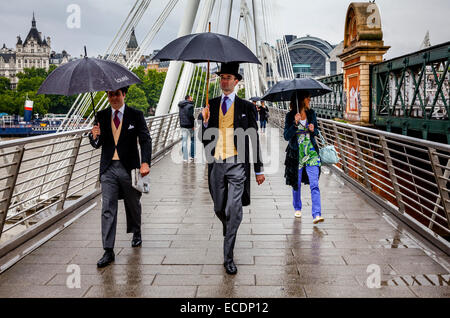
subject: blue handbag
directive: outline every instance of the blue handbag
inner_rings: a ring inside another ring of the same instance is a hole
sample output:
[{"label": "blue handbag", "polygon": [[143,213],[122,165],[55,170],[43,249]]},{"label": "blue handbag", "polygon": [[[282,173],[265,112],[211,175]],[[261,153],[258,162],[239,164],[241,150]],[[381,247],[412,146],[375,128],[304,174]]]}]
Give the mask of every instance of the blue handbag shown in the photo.
[{"label": "blue handbag", "polygon": [[332,145],[328,145],[319,130],[319,135],[321,139],[323,147],[319,149],[319,154],[321,161],[322,164],[335,164],[339,162],[339,158],[336,150],[334,146]]}]

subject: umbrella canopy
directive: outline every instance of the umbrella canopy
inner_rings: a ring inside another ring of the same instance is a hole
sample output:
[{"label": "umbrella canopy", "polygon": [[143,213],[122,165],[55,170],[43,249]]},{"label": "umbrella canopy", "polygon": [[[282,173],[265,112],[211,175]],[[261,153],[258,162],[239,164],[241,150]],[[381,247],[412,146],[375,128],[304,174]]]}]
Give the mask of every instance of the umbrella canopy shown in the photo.
[{"label": "umbrella canopy", "polygon": [[141,82],[136,75],[120,64],[112,61],[85,57],[80,59],[69,62],[58,67],[49,75],[39,88],[37,94],[55,94],[68,96],[81,93],[101,91],[114,91],[122,87]]},{"label": "umbrella canopy", "polygon": [[197,33],[184,36],[176,39],[168,44],[155,55],[153,59],[158,59],[162,61],[175,60],[182,61],[186,61],[194,63],[205,62],[223,62],[252,63],[261,64],[260,62],[250,49],[241,42],[231,37],[221,34],[209,32]]},{"label": "umbrella canopy", "polygon": [[250,98],[251,101],[256,101],[254,102],[259,101],[262,99],[259,97],[255,96]]},{"label": "umbrella canopy", "polygon": [[281,81],[277,83],[267,91],[265,95],[260,99],[262,100],[275,102],[280,101],[289,101],[291,97],[295,92],[308,91],[312,97],[323,95],[333,91],[326,85],[314,79],[310,78],[304,78],[298,79],[296,78],[292,80],[287,80]]}]

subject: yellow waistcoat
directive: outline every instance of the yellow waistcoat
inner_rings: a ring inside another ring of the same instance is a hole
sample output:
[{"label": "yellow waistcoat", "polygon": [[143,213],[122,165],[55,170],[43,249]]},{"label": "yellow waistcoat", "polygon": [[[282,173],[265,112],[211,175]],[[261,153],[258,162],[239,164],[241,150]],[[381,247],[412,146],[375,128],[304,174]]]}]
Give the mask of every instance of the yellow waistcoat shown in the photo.
[{"label": "yellow waistcoat", "polygon": [[237,155],[237,151],[234,145],[234,102],[224,116],[221,106],[219,112],[219,136],[218,141],[215,148],[215,152],[214,156],[216,160],[220,159],[224,160],[230,157]]},{"label": "yellow waistcoat", "polygon": [[[118,128],[116,128],[114,122],[112,118],[111,121],[111,126],[114,139],[115,145],[117,146],[121,130],[122,127],[123,117]],[[120,160],[119,156],[118,155],[117,150],[116,148],[112,159],[113,160]]]}]

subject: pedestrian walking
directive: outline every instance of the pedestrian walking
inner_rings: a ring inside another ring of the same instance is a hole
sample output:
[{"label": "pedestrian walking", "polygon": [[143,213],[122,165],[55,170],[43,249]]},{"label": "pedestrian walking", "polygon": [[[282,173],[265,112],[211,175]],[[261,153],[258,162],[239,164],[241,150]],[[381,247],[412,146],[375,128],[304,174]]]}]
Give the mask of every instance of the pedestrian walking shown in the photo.
[{"label": "pedestrian walking", "polygon": [[[96,265],[100,268],[108,265],[115,260],[114,250],[117,222],[118,200],[123,198],[125,208],[127,224],[127,233],[133,233],[132,247],[142,246],[141,229],[141,214],[142,210],[140,200],[142,194],[132,186],[131,170],[138,169],[143,177],[150,172],[151,154],[151,138],[142,112],[127,106],[124,102],[128,87],[124,87],[114,91],[107,91],[108,100],[111,106],[97,113],[97,122],[92,129],[89,137],[91,145],[95,148],[101,148],[100,173],[100,178],[102,193],[102,212],[101,216],[102,240],[103,247],[105,251],[103,256]],[[138,138],[140,147],[140,159],[137,142]]]},{"label": "pedestrian walking", "polygon": [[286,184],[292,186],[293,201],[293,205],[295,212],[295,217],[302,217],[301,183],[310,185],[312,204],[312,211],[313,223],[323,222],[324,218],[321,215],[321,204],[319,184],[319,180],[321,163],[319,153],[319,149],[317,144],[315,138],[319,133],[315,111],[309,108],[310,98],[310,94],[306,91],[299,91],[291,96],[290,109],[285,118],[284,137],[289,143],[286,150],[285,171]]},{"label": "pedestrian walking", "polygon": [[259,110],[260,128],[262,133],[265,134],[266,127],[268,116],[268,111],[267,107],[265,107],[263,100],[260,107],[259,106]]},{"label": "pedestrian walking", "polygon": [[182,145],[183,161],[186,162],[188,161],[188,139],[190,139],[190,160],[194,162],[195,154],[195,145],[194,122],[194,105],[193,100],[191,95],[186,95],[184,100],[178,103],[179,110],[179,114],[180,124],[182,135]]},{"label": "pedestrian walking", "polygon": [[248,101],[239,98],[234,91],[235,87],[242,78],[238,71],[239,63],[222,63],[219,73],[222,95],[209,101],[209,112],[205,107],[202,111],[203,120],[199,136],[205,147],[208,164],[208,181],[210,193],[213,200],[215,213],[222,223],[224,239],[224,266],[227,274],[236,274],[237,268],[234,262],[234,248],[238,229],[243,217],[243,211],[242,207],[250,204],[250,156],[249,135],[253,134],[252,146],[256,148],[254,152],[254,169],[258,186],[264,182],[263,165],[260,156],[260,149],[257,124],[255,117],[254,105]]}]

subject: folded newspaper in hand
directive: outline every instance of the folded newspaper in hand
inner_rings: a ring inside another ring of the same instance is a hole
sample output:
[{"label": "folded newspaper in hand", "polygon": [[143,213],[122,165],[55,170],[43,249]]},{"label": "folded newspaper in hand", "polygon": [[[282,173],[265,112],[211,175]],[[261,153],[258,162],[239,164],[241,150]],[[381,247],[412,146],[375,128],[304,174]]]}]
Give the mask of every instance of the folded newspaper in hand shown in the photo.
[{"label": "folded newspaper in hand", "polygon": [[143,193],[148,193],[149,191],[149,183],[150,181],[148,173],[146,176],[142,176],[140,172],[140,169],[134,169],[131,171],[132,181],[132,186],[137,190]]}]

